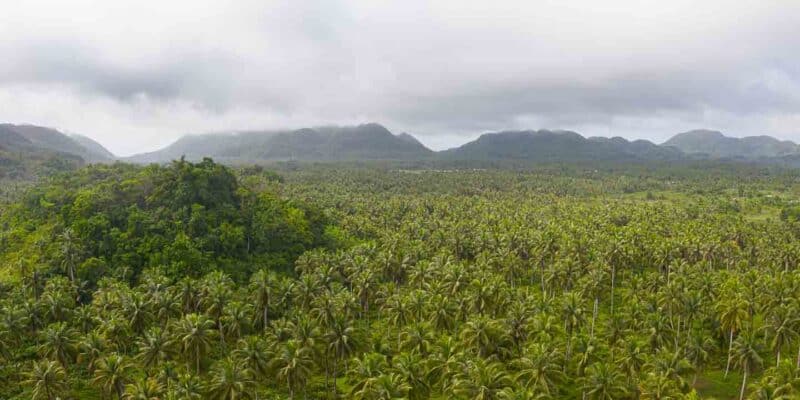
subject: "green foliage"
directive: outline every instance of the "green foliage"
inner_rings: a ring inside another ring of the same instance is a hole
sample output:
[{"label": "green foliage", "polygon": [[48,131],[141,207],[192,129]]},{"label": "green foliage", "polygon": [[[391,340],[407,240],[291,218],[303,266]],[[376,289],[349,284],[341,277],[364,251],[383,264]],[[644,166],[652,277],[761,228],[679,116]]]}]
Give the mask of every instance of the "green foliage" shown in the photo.
[{"label": "green foliage", "polygon": [[[122,165],[96,165],[42,184],[32,189],[2,217],[2,259],[10,263],[16,258],[22,258],[51,272],[64,269],[72,275],[76,269],[79,279],[93,285],[103,276],[110,274],[135,281],[145,268],[161,268],[171,279],[188,276],[197,277],[216,269],[224,270],[242,280],[255,269],[265,267],[289,270],[295,258],[308,249],[325,244],[326,218],[311,206],[282,198],[271,192],[255,193],[240,185],[231,170],[207,159],[197,164],[179,160],[165,167],[153,165],[145,168]],[[266,173],[265,178],[277,190],[277,183],[273,175]]]},{"label": "green foliage", "polygon": [[800,374],[796,359],[800,345],[800,236],[795,222],[777,218],[780,209],[794,205],[799,193],[793,172],[719,168],[610,169],[563,166],[531,170],[403,171],[307,165],[275,177],[256,168],[234,171],[208,161],[141,168],[122,165],[89,168],[39,185],[3,214],[0,258],[19,280],[0,286],[0,398],[97,398],[232,399],[236,398],[477,399],[600,399],[799,398]]}]

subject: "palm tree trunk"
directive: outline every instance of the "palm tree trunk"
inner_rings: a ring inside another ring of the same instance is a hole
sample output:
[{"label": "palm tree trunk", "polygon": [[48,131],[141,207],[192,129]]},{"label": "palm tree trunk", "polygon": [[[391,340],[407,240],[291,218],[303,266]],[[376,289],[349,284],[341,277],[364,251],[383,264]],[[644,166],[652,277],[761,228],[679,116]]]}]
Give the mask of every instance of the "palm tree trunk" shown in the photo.
[{"label": "palm tree trunk", "polygon": [[338,351],[336,351],[334,355],[333,366],[333,387],[334,399],[338,398],[337,389],[337,367],[338,359],[337,361]]},{"label": "palm tree trunk", "polygon": [[592,321],[590,331],[590,340],[594,338],[594,334],[595,324],[598,313],[598,308],[599,298],[595,297],[594,301]]},{"label": "palm tree trunk", "polygon": [[743,400],[744,398],[745,389],[746,385],[747,378],[748,372],[746,367],[744,370],[744,371],[742,384],[740,392],[739,400]]},{"label": "palm tree trunk", "polygon": [[797,368],[800,368],[800,348],[799,346],[798,351],[797,364]]},{"label": "palm tree trunk", "polygon": [[610,311],[612,318],[614,315],[614,301],[615,279],[615,275],[616,269],[615,265],[612,264],[611,279],[611,298]]},{"label": "palm tree trunk", "polygon": [[725,372],[724,377],[727,378],[729,372],[731,360],[732,344],[733,333],[733,329],[731,327],[729,338],[729,345],[728,354]]}]

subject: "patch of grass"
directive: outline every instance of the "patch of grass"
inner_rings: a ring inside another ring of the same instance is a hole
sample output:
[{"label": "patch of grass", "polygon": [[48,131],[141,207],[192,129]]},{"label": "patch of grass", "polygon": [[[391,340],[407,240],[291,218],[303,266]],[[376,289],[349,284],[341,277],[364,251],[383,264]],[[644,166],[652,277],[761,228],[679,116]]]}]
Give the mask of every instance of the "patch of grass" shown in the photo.
[{"label": "patch of grass", "polygon": [[[706,371],[698,377],[696,385],[694,387],[703,398],[722,400],[733,399],[738,399],[742,376],[738,371],[730,371],[727,378],[724,377],[724,370],[714,370],[712,371]],[[748,381],[758,380],[756,376],[748,377]]]}]

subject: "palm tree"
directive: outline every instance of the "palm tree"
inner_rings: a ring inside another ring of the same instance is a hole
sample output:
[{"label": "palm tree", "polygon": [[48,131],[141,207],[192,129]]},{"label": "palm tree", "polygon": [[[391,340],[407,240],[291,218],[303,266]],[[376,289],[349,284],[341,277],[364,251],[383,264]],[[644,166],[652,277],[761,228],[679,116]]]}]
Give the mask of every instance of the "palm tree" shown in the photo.
[{"label": "palm tree", "polygon": [[662,375],[666,376],[677,384],[682,389],[687,385],[683,377],[693,370],[691,363],[685,358],[681,350],[673,352],[663,347],[659,352],[655,354],[647,366],[653,370],[658,375]]},{"label": "palm tree", "polygon": [[82,339],[78,345],[79,350],[78,357],[78,361],[81,363],[85,363],[88,371],[93,373],[97,361],[103,356],[107,346],[105,340],[100,335],[95,332],[91,332]]},{"label": "palm tree", "polygon": [[352,385],[349,396],[354,397],[356,393],[361,392],[362,396],[366,393],[370,393],[370,390],[364,390],[364,388],[370,385],[379,377],[387,373],[388,367],[386,357],[382,354],[374,352],[369,352],[364,354],[359,358],[355,359],[351,367],[348,371],[348,380]]},{"label": "palm tree", "polygon": [[351,398],[358,400],[401,400],[408,399],[408,393],[412,386],[405,382],[399,374],[393,373],[379,374],[377,377],[368,379],[358,390],[352,393]]},{"label": "palm tree", "polygon": [[529,347],[519,359],[515,360],[514,365],[519,371],[517,375],[517,380],[527,388],[537,392],[552,396],[557,383],[563,379],[563,375],[559,361],[559,357],[556,350],[549,348],[545,343],[535,343]]},{"label": "palm tree", "polygon": [[461,332],[461,342],[468,348],[472,349],[481,357],[487,357],[491,354],[494,354],[503,341],[502,334],[501,325],[496,321],[487,317],[479,316],[465,324]]},{"label": "palm tree", "polygon": [[314,367],[314,362],[312,357],[308,348],[301,346],[296,340],[290,340],[280,347],[273,360],[273,367],[277,372],[276,379],[286,384],[290,393],[290,399],[293,399],[297,389],[304,386]]},{"label": "palm tree", "polygon": [[261,324],[264,330],[268,327],[269,321],[269,310],[272,305],[277,280],[274,272],[267,269],[262,269],[251,275],[249,288],[257,313],[260,317]]},{"label": "palm tree", "polygon": [[123,397],[126,400],[161,400],[164,393],[164,388],[155,378],[144,378],[137,380],[126,388],[126,391]]},{"label": "palm tree", "polygon": [[424,357],[428,356],[429,349],[434,339],[430,327],[423,323],[416,323],[409,326],[401,332],[401,348],[410,351],[415,352]]},{"label": "palm tree", "polygon": [[408,390],[403,390],[407,393],[409,400],[420,400],[430,398],[431,386],[431,372],[428,368],[428,363],[425,362],[426,358],[421,357],[417,354],[409,354],[403,353],[393,358],[394,369],[401,378],[403,383],[408,385]]},{"label": "palm tree", "polygon": [[66,228],[61,235],[61,249],[62,265],[70,280],[74,283],[77,265],[80,261],[80,256],[82,251],[78,239],[71,228]]},{"label": "palm tree", "polygon": [[168,333],[157,326],[150,329],[137,341],[139,351],[137,358],[145,369],[156,368],[162,362],[170,358],[174,354],[173,343],[170,341]]},{"label": "palm tree", "polygon": [[800,377],[797,376],[796,369],[790,360],[784,360],[782,363],[765,371],[760,380],[750,385],[750,392],[747,399],[760,400],[787,400],[797,398],[800,393]]},{"label": "palm tree", "polygon": [[683,399],[682,393],[675,381],[670,378],[667,374],[650,372],[645,377],[640,383],[639,388],[641,392],[641,398],[648,400],[674,400]]},{"label": "palm tree", "polygon": [[218,333],[214,331],[214,322],[203,314],[188,314],[178,321],[174,331],[178,337],[176,341],[180,344],[183,354],[186,356],[188,368],[188,362],[194,361],[195,365],[195,372],[199,375],[201,362],[204,356],[209,350],[215,335]]},{"label": "palm tree", "polygon": [[727,377],[730,367],[732,359],[733,336],[735,332],[741,328],[743,323],[748,316],[747,303],[736,295],[732,297],[724,298],[717,304],[717,311],[719,315],[720,327],[729,334],[729,339],[728,360],[726,364],[725,377]]},{"label": "palm tree", "polygon": [[101,386],[106,393],[116,393],[118,399],[122,399],[125,391],[125,385],[132,375],[134,370],[133,366],[124,356],[114,353],[101,359],[98,363],[94,375],[93,383]]},{"label": "palm tree", "polygon": [[747,330],[737,338],[734,344],[732,354],[735,361],[735,365],[740,367],[743,373],[742,382],[739,399],[742,400],[744,397],[748,374],[763,364],[763,360],[759,354],[761,344],[755,333],[751,330]]},{"label": "palm tree", "polygon": [[612,400],[622,398],[626,395],[627,391],[623,374],[613,367],[606,364],[598,362],[591,365],[588,369],[587,376],[582,379],[584,392],[590,399],[603,400]]},{"label": "palm tree", "polygon": [[569,292],[564,295],[561,309],[561,313],[564,319],[565,329],[567,336],[567,343],[565,351],[565,358],[564,369],[570,363],[571,357],[573,333],[575,329],[579,329],[585,318],[585,312],[581,298],[576,292]]},{"label": "palm tree", "polygon": [[358,344],[358,340],[356,337],[356,329],[350,325],[349,321],[343,318],[337,318],[329,329],[325,336],[328,350],[333,353],[333,366],[334,396],[336,396],[337,390],[336,382],[338,361],[343,358],[348,356],[354,352]]},{"label": "palm tree", "polygon": [[264,340],[257,336],[249,336],[239,340],[236,349],[232,352],[232,356],[239,362],[244,364],[256,381],[267,376],[270,364],[271,352]]},{"label": "palm tree", "polygon": [[480,358],[469,362],[464,367],[464,371],[454,377],[451,389],[453,394],[463,398],[475,400],[490,400],[501,399],[506,388],[512,386],[512,380],[499,363],[484,360]]},{"label": "palm tree", "polygon": [[41,344],[38,351],[44,356],[55,360],[57,360],[65,369],[72,360],[77,350],[76,331],[63,322],[58,322],[48,326],[41,335]]},{"label": "palm tree", "polygon": [[789,308],[783,305],[779,305],[771,310],[767,319],[767,323],[763,328],[768,338],[771,337],[770,344],[776,355],[776,366],[780,364],[781,358],[781,349],[800,336],[795,328],[800,321]]},{"label": "palm tree", "polygon": [[63,367],[55,361],[41,360],[43,361],[34,362],[31,371],[26,374],[25,384],[33,387],[30,397],[34,400],[44,399],[45,400],[53,400],[58,399],[61,393],[65,392],[67,387],[66,380],[66,373]]},{"label": "palm tree", "polygon": [[256,383],[252,378],[246,366],[231,358],[226,358],[217,362],[212,369],[211,374],[211,379],[208,385],[208,398],[218,400],[236,400],[246,398],[250,398]]},{"label": "palm tree", "polygon": [[698,374],[703,372],[703,370],[711,358],[711,352],[715,346],[713,340],[700,334],[693,334],[690,338],[685,348],[686,358],[690,361],[694,368],[694,374],[692,384],[694,386],[697,380]]},{"label": "palm tree", "polygon": [[186,400],[198,400],[203,399],[203,387],[198,377],[188,374],[179,375],[178,381],[173,391],[175,399]]}]

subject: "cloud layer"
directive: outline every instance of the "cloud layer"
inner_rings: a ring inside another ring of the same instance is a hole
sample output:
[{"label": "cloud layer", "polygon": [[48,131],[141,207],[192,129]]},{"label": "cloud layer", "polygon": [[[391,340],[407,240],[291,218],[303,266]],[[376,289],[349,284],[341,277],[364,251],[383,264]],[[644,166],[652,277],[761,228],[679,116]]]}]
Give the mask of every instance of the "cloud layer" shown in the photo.
[{"label": "cloud layer", "polygon": [[85,1],[65,2],[33,0],[6,7],[0,17],[0,121],[41,124],[91,136],[121,155],[155,149],[185,133],[238,129],[280,128],[379,121],[395,131],[408,131],[436,149],[457,145],[489,130],[529,128],[571,128],[588,135],[616,135],[660,141],[677,132],[698,127],[716,128],[736,136],[766,134],[800,141],[800,3],[785,1],[620,1],[611,6],[594,1],[494,1],[488,2],[438,1],[256,1],[216,2]]}]

